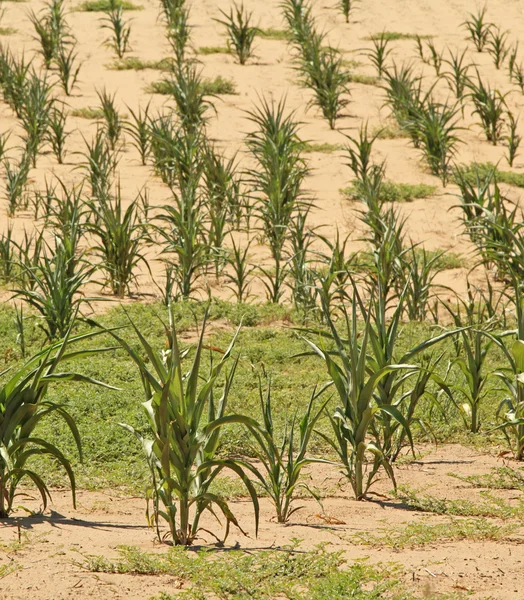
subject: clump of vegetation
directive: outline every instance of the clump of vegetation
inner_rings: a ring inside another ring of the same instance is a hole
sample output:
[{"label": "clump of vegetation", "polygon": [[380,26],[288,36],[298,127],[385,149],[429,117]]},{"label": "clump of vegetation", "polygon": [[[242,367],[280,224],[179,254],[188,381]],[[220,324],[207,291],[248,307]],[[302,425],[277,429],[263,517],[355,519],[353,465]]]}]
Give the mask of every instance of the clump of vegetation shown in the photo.
[{"label": "clump of vegetation", "polygon": [[[434,195],[437,189],[435,186],[424,184],[413,184],[397,183],[386,180],[384,180],[381,185],[378,198],[382,202],[410,202],[416,199],[426,198]],[[362,193],[362,185],[357,181],[347,188],[341,190],[342,194],[350,198],[358,198]]]}]

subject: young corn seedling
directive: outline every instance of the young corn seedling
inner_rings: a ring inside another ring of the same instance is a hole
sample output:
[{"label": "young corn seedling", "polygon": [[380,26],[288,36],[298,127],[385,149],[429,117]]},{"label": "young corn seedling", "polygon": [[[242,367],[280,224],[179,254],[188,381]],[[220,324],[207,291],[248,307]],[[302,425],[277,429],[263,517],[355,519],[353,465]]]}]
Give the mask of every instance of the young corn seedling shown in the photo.
[{"label": "young corn seedling", "polygon": [[496,69],[500,69],[509,53],[509,49],[507,46],[507,40],[508,32],[502,32],[497,28],[490,31],[489,40],[487,45],[488,53],[492,56]]},{"label": "young corn seedling", "polygon": [[149,102],[143,111],[141,107],[136,112],[128,107],[129,112],[131,115],[132,121],[126,121],[123,125],[124,129],[131,137],[131,144],[135,147],[139,154],[142,166],[145,166],[151,150],[151,134],[149,122],[150,121],[149,112],[150,104]]},{"label": "young corn seedling", "polygon": [[111,0],[109,8],[105,12],[106,16],[102,20],[102,29],[108,29],[111,33],[111,37],[104,44],[113,50],[119,59],[122,59],[127,51],[131,50],[129,41],[131,30],[129,22],[124,19],[123,10],[122,6],[115,0]]},{"label": "young corn seedling", "polygon": [[458,51],[454,54],[449,50],[449,58],[442,61],[450,66],[450,71],[443,73],[443,75],[447,82],[450,88],[454,93],[457,101],[462,101],[467,87],[469,83],[469,79],[468,72],[472,65],[465,63],[467,50],[464,50],[460,55]]},{"label": "young corn seedling", "polygon": [[[213,482],[222,471],[227,470],[238,476],[246,487],[254,507],[256,528],[258,530],[259,507],[256,492],[245,471],[248,466],[245,462],[226,457],[220,457],[217,452],[222,432],[227,424],[257,426],[256,421],[249,417],[226,413],[228,399],[239,359],[232,361],[231,370],[226,370],[236,339],[236,335],[227,349],[220,351],[218,360],[211,358],[209,372],[205,372],[202,362],[205,346],[204,339],[207,311],[189,371],[183,366],[190,349],[181,351],[173,315],[170,311],[170,322],[166,328],[167,350],[157,354],[132,321],[131,325],[140,341],[141,352],[137,353],[129,343],[113,332],[108,331],[129,355],[138,368],[144,388],[145,401],[144,406],[147,421],[148,433],[146,438],[130,426],[123,425],[136,436],[144,449],[151,474],[151,487],[148,492],[148,522],[155,526],[159,540],[163,539],[160,527],[160,521],[165,519],[174,545],[191,546],[199,535],[201,518],[208,510],[213,517],[219,511],[225,519],[225,538],[231,524],[241,527],[225,500],[210,489]],[[220,396],[216,396],[221,375]],[[142,353],[148,357],[147,362],[142,357]]]},{"label": "young corn seedling", "polygon": [[11,133],[11,132],[8,131],[0,135],[0,160],[2,160],[5,158],[7,150],[7,143],[10,137]]},{"label": "young corn seedling", "polygon": [[456,402],[454,393],[449,395],[459,412],[467,429],[473,433],[478,433],[481,425],[481,408],[487,395],[490,391],[486,386],[495,373],[489,370],[488,356],[492,347],[500,345],[500,340],[487,334],[493,327],[493,320],[489,315],[479,290],[475,290],[468,282],[468,290],[467,299],[457,299],[457,305],[454,310],[449,304],[444,304],[452,318],[456,327],[462,330],[456,341],[457,349],[457,357],[451,362],[450,367],[458,367],[463,377],[463,382],[457,383],[450,388],[464,401],[462,403]]},{"label": "young corn seedling", "polygon": [[349,23],[350,17],[355,7],[357,0],[339,0],[339,6],[342,13],[345,19],[346,23]]},{"label": "young corn seedling", "polygon": [[[15,297],[20,298],[39,313],[42,319],[41,327],[49,341],[64,337],[74,324],[80,308],[88,300],[84,299],[81,290],[88,282],[90,277],[94,271],[95,267],[71,257],[67,249],[57,240],[55,248],[44,249],[39,261],[31,270],[30,276],[32,281],[32,289],[14,289]],[[50,258],[48,251],[52,254]]]},{"label": "young corn seedling", "polygon": [[6,233],[2,233],[0,237],[0,278],[4,284],[15,280],[17,276],[17,247],[13,238],[13,225],[9,223]]},{"label": "young corn seedling", "polygon": [[222,273],[227,282],[226,286],[233,294],[238,304],[246,303],[251,296],[250,292],[252,276],[255,267],[248,262],[249,256],[249,251],[252,241],[251,239],[244,248],[237,244],[231,235],[231,243],[232,247],[227,258],[227,269]]},{"label": "young corn seedling", "polygon": [[[362,331],[359,325],[360,320],[358,294],[355,287],[349,315],[344,303],[341,307],[344,318],[344,340],[335,324],[331,312],[322,296],[322,313],[329,330],[322,333],[319,339],[327,338],[334,344],[335,350],[329,351],[307,339],[306,340],[313,351],[325,364],[337,394],[338,405],[333,414],[328,413],[333,432],[334,438],[318,433],[337,453],[357,500],[364,499],[380,467],[384,469],[395,486],[395,479],[390,460],[374,435],[380,414],[385,413],[407,430],[411,442],[411,434],[403,416],[394,405],[376,404],[374,398],[379,382],[390,373],[397,371],[404,373],[410,369],[409,365],[390,362],[383,364],[369,364],[368,354],[371,350],[372,313],[367,311],[363,314],[365,323]],[[368,455],[373,456],[372,462],[367,461]],[[316,331],[309,330],[309,337]]]},{"label": "young corn seedling", "polygon": [[346,290],[351,278],[351,271],[354,259],[354,254],[350,254],[347,247],[350,240],[350,233],[343,240],[338,229],[334,242],[322,236],[318,236],[327,246],[328,252],[322,252],[320,255],[321,262],[326,265],[325,270],[320,268],[317,271],[316,276],[319,282],[326,306],[331,309],[338,302],[342,302],[346,296]]},{"label": "young corn seedling", "polygon": [[5,173],[4,177],[5,181],[5,198],[7,202],[7,212],[10,217],[14,216],[17,210],[26,205],[26,196],[25,191],[29,173],[30,165],[27,156],[25,154],[17,165],[13,165],[9,159],[5,159],[3,163]]},{"label": "young corn seedling", "polygon": [[36,167],[36,161],[41,147],[44,142],[49,125],[50,116],[55,101],[51,95],[52,87],[47,81],[46,77],[40,79],[36,73],[32,73],[27,84],[22,104],[20,108],[20,117],[25,135],[24,139],[26,152],[31,162],[33,167]]},{"label": "young corn seedling", "polygon": [[116,148],[124,127],[124,125],[115,104],[116,93],[111,96],[105,89],[101,91],[96,91],[100,102],[100,108],[103,114],[104,120],[102,130],[104,133],[109,144],[110,150],[114,151]]},{"label": "young corn seedling", "polygon": [[403,293],[406,317],[411,321],[425,322],[430,309],[430,305],[434,296],[433,291],[435,287],[434,280],[439,272],[438,263],[444,253],[443,252],[432,255],[424,249],[412,244],[401,258],[405,268],[400,270],[401,276],[397,286],[399,293]]},{"label": "young corn seedling", "polygon": [[306,224],[310,206],[298,212],[291,221],[289,228],[290,247],[289,252],[291,256],[288,261],[289,269],[289,279],[288,284],[291,290],[293,301],[296,308],[306,314],[316,309],[316,274],[312,266],[312,245],[315,238],[315,231]]},{"label": "young corn seedling", "polygon": [[23,306],[21,303],[20,306],[15,305],[15,314],[14,321],[15,327],[17,331],[17,337],[16,341],[20,348],[21,357],[25,360],[26,354],[26,347],[25,324],[25,319],[23,310]]},{"label": "young corn seedling", "polygon": [[300,507],[294,505],[298,489],[302,488],[309,494],[314,495],[307,485],[300,481],[302,469],[312,463],[334,464],[324,459],[307,457],[308,446],[316,424],[329,400],[325,401],[318,410],[313,410],[314,402],[323,392],[325,388],[313,391],[307,408],[300,420],[296,415],[286,425],[283,433],[279,437],[275,430],[272,412],[271,381],[269,381],[265,395],[260,381],[259,384],[260,403],[263,420],[256,428],[248,427],[256,442],[254,450],[255,457],[262,464],[262,469],[252,467],[251,471],[256,477],[263,490],[269,497],[274,507],[278,523],[287,523],[291,517]]},{"label": "young corn seedling", "polygon": [[508,122],[508,133],[506,139],[508,145],[508,149],[506,158],[510,167],[513,167],[514,161],[518,154],[518,150],[522,139],[517,130],[518,128],[518,123],[519,119],[514,117],[510,110],[507,112]]},{"label": "young corn seedling", "polygon": [[342,111],[350,102],[348,98],[350,77],[349,71],[344,67],[344,63],[340,53],[333,49],[329,48],[322,51],[311,61],[303,61],[300,68],[308,85],[313,89],[314,96],[309,105],[317,106],[321,110],[324,117],[328,122],[331,129],[335,128],[336,121]]},{"label": "young corn seedling", "polygon": [[136,272],[138,265],[142,264],[149,270],[148,263],[143,253],[143,247],[148,238],[145,224],[141,214],[140,196],[131,202],[127,209],[123,208],[120,186],[118,183],[115,196],[101,197],[87,204],[93,216],[92,220],[86,224],[86,231],[93,236],[96,241],[92,251],[100,260],[100,265],[106,276],[106,283],[116,297],[123,298],[126,294],[131,295],[131,286],[136,280]]},{"label": "young corn seedling", "polygon": [[259,29],[251,25],[252,14],[246,11],[243,4],[239,6],[235,3],[228,14],[220,10],[225,19],[215,20],[226,27],[228,35],[228,47],[231,49],[241,65],[245,65],[248,59],[253,56],[253,43]]},{"label": "young corn seedling", "polygon": [[3,98],[7,103],[15,112],[18,118],[21,118],[21,109],[24,103],[29,76],[32,68],[32,60],[26,62],[24,54],[19,58],[15,58],[12,54],[10,50],[0,47],[0,83],[2,86]]},{"label": "young corn seedling", "polygon": [[85,140],[86,147],[86,151],[82,154],[86,161],[77,167],[84,170],[91,187],[91,195],[95,198],[105,198],[109,196],[110,189],[117,164],[117,156],[108,146],[104,130],[98,129],[91,144]]},{"label": "young corn seedling", "polygon": [[81,66],[77,61],[78,56],[75,50],[75,44],[67,45],[61,44],[56,54],[55,61],[58,73],[60,84],[64,92],[67,96],[71,96],[72,92],[77,85],[79,73]]},{"label": "young corn seedling", "polygon": [[443,52],[439,53],[431,40],[427,41],[427,46],[429,50],[430,54],[429,62],[433,67],[435,71],[437,77],[440,77],[443,60]]},{"label": "young corn seedling", "polygon": [[257,211],[263,228],[263,232],[270,249],[275,269],[262,269],[269,282],[265,282],[269,300],[277,304],[284,291],[284,284],[287,276],[286,261],[283,251],[289,225],[296,212],[307,204],[303,196],[302,185],[309,170],[301,156],[303,144],[298,135],[298,126],[293,114],[285,115],[285,105],[283,101],[276,105],[263,100],[262,106],[249,114],[249,118],[257,128],[248,137],[247,144],[252,155],[258,165],[249,174],[257,199]]},{"label": "young corn seedling", "polygon": [[66,152],[65,147],[66,141],[71,132],[66,130],[67,115],[65,110],[65,106],[62,102],[60,109],[57,102],[53,107],[50,113],[48,127],[46,134],[46,139],[51,146],[53,152],[56,157],[59,164],[63,164]]},{"label": "young corn seedling", "polygon": [[182,5],[172,10],[170,17],[167,23],[167,38],[173,50],[175,57],[175,63],[179,69],[187,62],[188,47],[190,42],[191,28],[189,24],[189,9]]},{"label": "young corn seedling", "polygon": [[379,131],[370,137],[368,133],[368,125],[367,123],[359,129],[359,138],[348,136],[349,144],[346,148],[349,158],[349,162],[347,164],[353,172],[358,181],[364,184],[369,178],[375,166],[372,160],[372,153],[373,145],[380,133]]},{"label": "young corn seedling", "polygon": [[481,126],[486,136],[486,139],[494,145],[497,145],[502,135],[504,126],[504,116],[506,113],[506,103],[505,99],[508,94],[502,94],[498,89],[492,89],[489,85],[485,85],[477,71],[477,83],[470,82],[469,87],[471,91],[468,95],[475,107],[473,113],[479,117]]},{"label": "young corn seedling", "polygon": [[[63,340],[41,350],[22,365],[11,373],[0,389],[0,443],[3,450],[0,456],[0,518],[4,519],[10,517],[19,496],[27,496],[26,490],[19,490],[22,481],[29,480],[36,487],[45,511],[50,497],[50,492],[41,474],[33,464],[28,466],[28,461],[32,456],[48,457],[65,470],[71,485],[74,507],[75,505],[75,477],[69,460],[58,447],[46,440],[43,429],[35,430],[39,424],[51,417],[61,417],[72,435],[81,458],[80,436],[74,420],[63,404],[55,401],[47,400],[46,396],[51,384],[58,382],[82,382],[110,387],[84,375],[60,370],[67,357],[66,351],[71,344],[93,337],[93,333],[72,337],[69,330]],[[77,350],[70,352],[80,359],[108,350],[104,348]]]},{"label": "young corn seedling", "polygon": [[452,163],[460,140],[456,133],[461,129],[457,125],[457,114],[459,110],[458,105],[439,104],[429,99],[420,113],[410,125],[416,132],[420,148],[432,173],[440,178],[444,186],[447,184],[451,170]]},{"label": "young corn seedling", "polygon": [[373,45],[372,49],[366,52],[366,54],[370,59],[374,67],[376,68],[378,77],[382,77],[386,69],[386,63],[388,58],[392,51],[392,50],[389,46],[390,40],[383,31],[379,36],[374,37],[372,41]]},{"label": "young corn seedling", "polygon": [[40,43],[40,52],[44,60],[45,67],[49,69],[57,55],[60,47],[66,42],[68,37],[68,28],[65,18],[65,0],[52,0],[44,6],[40,13],[40,17],[33,11],[29,14],[29,18],[34,27],[36,36]]},{"label": "young corn seedling", "polygon": [[519,45],[518,40],[508,51],[508,74],[511,81],[515,81],[515,72],[517,68],[517,64]]},{"label": "young corn seedling", "polygon": [[205,124],[208,118],[206,115],[210,109],[216,110],[213,104],[208,98],[212,95],[206,93],[203,87],[203,81],[200,73],[194,64],[186,64],[176,68],[170,82],[171,90],[175,103],[177,114],[181,120],[183,127],[190,131],[194,131]]},{"label": "young corn seedling", "polygon": [[488,43],[493,24],[486,22],[486,14],[487,8],[486,6],[478,11],[476,15],[471,13],[467,16],[470,18],[461,25],[468,31],[469,38],[473,43],[478,52],[482,52]]}]

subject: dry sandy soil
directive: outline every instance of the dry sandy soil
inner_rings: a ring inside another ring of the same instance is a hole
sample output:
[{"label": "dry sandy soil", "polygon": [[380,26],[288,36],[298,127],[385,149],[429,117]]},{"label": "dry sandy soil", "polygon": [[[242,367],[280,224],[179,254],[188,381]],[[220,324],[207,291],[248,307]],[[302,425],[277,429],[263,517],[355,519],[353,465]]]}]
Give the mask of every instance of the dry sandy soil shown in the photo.
[{"label": "dry sandy soil", "polygon": [[[522,599],[524,587],[524,530],[520,521],[513,522],[510,532],[500,541],[441,541],[396,550],[386,546],[370,546],[359,543],[359,533],[380,535],[413,523],[430,525],[450,522],[450,518],[413,511],[391,495],[391,484],[379,482],[371,502],[354,502],[336,469],[326,473],[323,468],[311,470],[311,485],[326,490],[336,490],[336,495],[323,499],[324,513],[315,500],[299,500],[300,508],[285,527],[274,522],[270,503],[262,498],[259,537],[254,537],[253,514],[249,501],[235,501],[230,504],[249,538],[233,529],[225,547],[238,547],[247,550],[277,548],[296,538],[302,540],[301,549],[313,549],[318,543],[329,542],[329,549],[343,552],[348,561],[367,557],[371,563],[394,563],[400,566],[401,578],[407,587],[423,595],[432,596],[444,592],[471,593],[473,598]],[[87,555],[95,555],[118,558],[118,545],[131,545],[150,552],[164,553],[168,550],[156,542],[154,532],[145,525],[143,499],[126,497],[110,492],[80,492],[77,511],[72,510],[69,493],[54,491],[52,509],[42,516],[26,517],[21,513],[0,528],[0,567],[13,562],[19,567],[1,581],[0,600],[49,600],[86,598],[144,600],[163,591],[173,593],[182,585],[178,579],[167,576],[145,576],[93,573],[80,566]],[[437,449],[428,449],[421,459],[398,468],[398,483],[421,489],[439,498],[475,500],[482,491],[448,475],[477,475],[489,473],[492,467],[503,465],[501,459],[490,457],[461,446],[450,445]],[[508,504],[518,502],[523,493],[514,491],[494,492]],[[20,523],[22,544],[16,547],[19,533],[16,525]],[[213,540],[205,535],[198,543],[211,544]],[[491,523],[502,526],[507,523],[492,518]]]}]

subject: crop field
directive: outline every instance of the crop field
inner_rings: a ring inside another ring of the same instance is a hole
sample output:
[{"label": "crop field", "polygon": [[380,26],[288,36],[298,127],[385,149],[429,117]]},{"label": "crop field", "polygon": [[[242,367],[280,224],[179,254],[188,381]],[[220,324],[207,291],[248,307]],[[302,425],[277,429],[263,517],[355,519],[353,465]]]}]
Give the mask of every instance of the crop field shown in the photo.
[{"label": "crop field", "polygon": [[0,0],[0,600],[128,599],[133,600],[303,600],[524,599],[524,224],[521,197],[524,186],[524,47],[524,6],[517,0],[388,0]]}]

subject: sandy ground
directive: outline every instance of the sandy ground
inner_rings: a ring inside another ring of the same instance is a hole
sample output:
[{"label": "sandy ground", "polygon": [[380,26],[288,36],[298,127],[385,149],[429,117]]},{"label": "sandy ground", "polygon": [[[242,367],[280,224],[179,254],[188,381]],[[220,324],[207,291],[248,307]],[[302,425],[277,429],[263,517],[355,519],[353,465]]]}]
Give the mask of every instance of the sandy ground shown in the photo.
[{"label": "sandy ground", "polygon": [[[299,500],[302,507],[285,527],[274,522],[270,503],[262,498],[259,536],[254,538],[253,514],[249,502],[240,500],[231,503],[234,512],[250,537],[245,537],[233,529],[225,546],[247,549],[278,548],[296,538],[302,540],[301,549],[311,549],[321,542],[328,542],[330,549],[343,551],[348,563],[367,556],[371,563],[394,563],[400,566],[401,577],[409,588],[420,593],[468,592],[475,598],[511,599],[521,600],[524,587],[524,530],[521,522],[514,522],[511,533],[501,541],[470,541],[436,542],[423,546],[395,550],[385,546],[373,547],[359,544],[357,534],[364,532],[377,534],[412,523],[434,524],[448,522],[449,518],[413,511],[391,496],[391,484],[381,481],[374,489],[377,493],[372,502],[356,502],[350,499],[349,491],[337,471],[323,468],[311,470],[311,484],[329,494],[332,489],[334,495],[323,500],[324,514],[315,500]],[[85,556],[95,555],[118,558],[118,545],[131,545],[150,552],[167,552],[166,546],[158,546],[153,531],[145,526],[144,499],[124,497],[113,492],[80,492],[77,511],[72,509],[69,494],[55,490],[51,510],[42,516],[26,517],[21,513],[11,520],[0,522],[0,568],[10,562],[18,568],[1,581],[0,596],[1,600],[22,600],[29,596],[36,600],[76,599],[85,598],[145,600],[162,591],[173,593],[181,586],[180,580],[167,576],[136,576],[90,573],[81,566]],[[427,451],[419,461],[398,467],[398,482],[441,498],[473,500],[481,491],[449,475],[450,471],[458,475],[489,474],[491,467],[502,466],[502,461],[461,446],[451,445]],[[509,503],[517,502],[523,493],[514,491],[491,492]],[[202,523],[216,531],[216,524],[206,518]],[[211,544],[213,539],[205,534],[199,543]],[[22,543],[17,549],[18,529],[20,523]],[[493,522],[502,526],[508,524],[493,518]]]},{"label": "sandy ground", "polygon": [[[261,96],[278,100],[285,97],[287,106],[302,124],[301,134],[304,139],[317,143],[346,144],[346,134],[354,135],[365,121],[374,129],[388,122],[389,111],[384,106],[383,92],[376,86],[351,83],[351,102],[338,122],[336,131],[332,131],[314,108],[307,109],[310,92],[299,86],[291,52],[286,42],[257,38],[256,57],[246,66],[237,65],[232,56],[221,54],[198,56],[205,78],[220,75],[236,82],[238,95],[220,96],[215,102],[217,111],[208,124],[209,135],[228,156],[238,153],[239,164],[244,167],[250,164],[243,141],[251,126],[246,113],[258,103]],[[333,2],[313,2],[319,28],[328,32],[329,43],[343,52],[348,59],[361,62],[354,72],[373,75],[373,69],[364,52],[372,44],[365,37],[383,30],[433,35],[436,49],[462,49],[468,47],[461,24],[469,12],[475,12],[479,3],[474,0],[443,0],[439,3],[417,0],[371,0],[359,4],[348,26]],[[453,184],[444,190],[438,179],[428,173],[418,152],[407,139],[376,140],[375,160],[387,160],[387,177],[396,182],[433,184],[439,189],[433,197],[398,206],[407,220],[407,236],[431,249],[447,249],[467,255],[472,249],[462,233]],[[78,41],[78,54],[82,62],[79,85],[72,98],[57,95],[73,109],[97,105],[96,89],[115,93],[122,112],[152,103],[153,112],[170,104],[166,97],[145,93],[147,84],[163,77],[157,70],[115,71],[108,68],[114,57],[103,43],[108,33],[100,27],[101,14],[72,11],[67,18]],[[339,189],[348,185],[352,176],[343,150],[330,154],[313,153],[306,155],[312,171],[306,184],[317,205],[310,218],[310,226],[320,226],[323,234],[333,239],[337,228],[344,234],[351,233],[351,250],[360,248],[362,231],[357,217],[358,204],[341,197]],[[70,116],[67,164],[59,166],[51,153],[39,157],[37,168],[31,171],[32,188],[40,188],[55,174],[67,182],[78,181],[83,175],[75,167],[85,146],[83,138],[89,140],[97,126],[95,122]],[[164,58],[169,52],[156,0],[142,0],[144,10],[125,13],[132,21],[131,56],[149,60]],[[151,168],[139,166],[137,152],[127,143],[123,149],[119,165],[119,175],[124,197],[128,202],[146,185],[153,205],[169,202],[169,191],[153,174]],[[213,20],[229,7],[229,0],[204,0],[191,5],[192,45],[195,50],[202,46],[225,46],[224,29]],[[481,130],[466,110],[457,162],[491,161],[506,169],[504,144],[495,147],[484,141]],[[16,53],[29,55],[37,48],[28,16],[29,3],[9,3],[2,25],[17,28],[17,33],[1,38]],[[523,6],[514,0],[489,2],[488,19],[501,28],[510,30],[508,41],[512,43],[524,34]],[[468,60],[476,65],[485,80],[507,92],[512,90],[505,68],[497,72],[490,55],[476,53],[469,44]],[[284,28],[278,0],[263,2],[246,0],[245,5],[254,15],[254,22],[263,27]],[[411,62],[425,74],[427,87],[434,81],[434,70],[417,59],[413,40],[400,40],[392,43],[394,60]],[[12,130],[10,155],[14,155],[20,128],[11,110],[3,104],[0,108],[0,131]],[[464,286],[467,268],[443,274],[438,281],[460,291]],[[13,221],[17,237],[34,226],[31,215],[20,212]],[[523,96],[514,88],[508,98],[509,107],[518,115],[523,103]],[[144,271],[141,276],[139,288],[143,293],[156,294],[150,275]],[[155,260],[159,249],[151,249],[153,280],[158,282],[162,268]],[[268,255],[265,248],[253,244],[252,261],[258,262]],[[216,295],[229,297],[218,281],[207,280]],[[443,100],[453,95],[442,82],[434,93]],[[8,227],[6,215],[0,217],[0,232]],[[522,171],[524,163],[517,157],[514,171]],[[30,6],[37,11],[44,3],[36,0]],[[256,285],[254,291],[261,296],[263,287]]]}]

